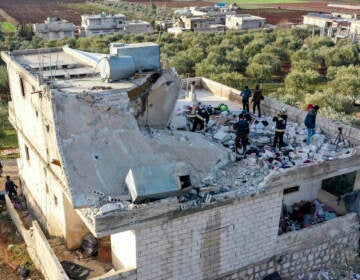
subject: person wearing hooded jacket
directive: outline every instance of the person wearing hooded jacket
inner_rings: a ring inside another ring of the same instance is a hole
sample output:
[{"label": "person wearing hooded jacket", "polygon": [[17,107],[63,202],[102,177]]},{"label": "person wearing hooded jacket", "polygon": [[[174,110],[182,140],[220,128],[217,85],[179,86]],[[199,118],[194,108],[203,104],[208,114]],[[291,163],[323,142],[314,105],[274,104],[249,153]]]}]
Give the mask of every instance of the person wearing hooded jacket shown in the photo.
[{"label": "person wearing hooded jacket", "polygon": [[318,111],[320,107],[317,105],[316,105],[311,109],[309,110],[305,118],[304,123],[307,129],[307,133],[308,132],[306,141],[307,145],[309,145],[311,140],[311,138],[315,133],[316,121],[317,111]]}]

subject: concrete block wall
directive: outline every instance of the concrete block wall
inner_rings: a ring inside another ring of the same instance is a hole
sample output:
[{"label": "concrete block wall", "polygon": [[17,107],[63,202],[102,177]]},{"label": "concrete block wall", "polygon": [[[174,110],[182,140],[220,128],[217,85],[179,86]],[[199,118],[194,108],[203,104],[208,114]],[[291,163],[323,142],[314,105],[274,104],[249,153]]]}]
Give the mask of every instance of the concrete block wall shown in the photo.
[{"label": "concrete block wall", "polygon": [[282,192],[276,192],[240,201],[236,200],[231,204],[181,216],[169,219],[161,224],[147,227],[136,231],[137,268],[137,276],[138,280],[157,279],[218,279],[232,271],[263,259],[269,258],[276,249],[276,243],[282,200]]},{"label": "concrete block wall", "polygon": [[359,236],[359,224],[355,212],[333,220],[302,230],[285,234],[278,236],[278,251],[272,257],[250,265],[219,279],[226,280],[240,280],[261,279],[266,275],[278,271],[282,277],[289,277],[309,271],[314,271],[326,268],[332,265],[339,266],[350,260],[346,255],[357,252]]}]

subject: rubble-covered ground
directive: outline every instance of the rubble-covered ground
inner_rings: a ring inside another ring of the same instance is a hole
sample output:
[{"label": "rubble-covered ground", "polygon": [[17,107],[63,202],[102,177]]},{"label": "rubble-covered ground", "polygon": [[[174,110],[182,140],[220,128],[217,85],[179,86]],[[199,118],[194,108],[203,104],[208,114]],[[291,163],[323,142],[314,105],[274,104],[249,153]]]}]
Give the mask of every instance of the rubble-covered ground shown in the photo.
[{"label": "rubble-covered ground", "polygon": [[[232,127],[237,120],[241,110],[240,105],[223,98],[213,95],[205,90],[196,90],[198,101],[205,105],[211,105],[214,109],[223,103],[227,104],[230,111],[212,115],[208,124],[202,131],[191,132],[192,124],[192,119],[189,115],[189,106],[196,104],[187,100],[183,91],[177,103],[171,120],[167,129],[157,129],[147,128],[142,130],[144,136],[149,137],[152,141],[157,142],[159,147],[167,147],[168,143],[186,143],[189,147],[199,145],[199,138],[190,136],[196,134],[202,134],[207,140],[207,150],[210,146],[214,153],[223,153],[226,160],[211,163],[211,170],[201,170],[201,166],[191,172],[193,187],[190,191],[185,192],[178,198],[182,210],[199,207],[217,201],[221,201],[236,197],[243,197],[261,192],[265,189],[264,179],[268,176],[279,172],[283,173],[289,169],[352,156],[353,150],[346,140],[337,144],[334,139],[327,138],[320,129],[316,129],[316,134],[312,137],[310,146],[306,144],[307,131],[304,125],[288,121],[284,138],[285,146],[272,148],[275,126],[272,116],[264,116],[258,117],[252,114],[249,138],[246,155],[242,157],[242,149],[234,153],[235,133]],[[101,194],[98,205],[91,209],[92,215],[100,215],[119,210],[129,210],[142,207],[147,204],[134,204],[129,202],[130,198],[117,201],[110,201],[106,194]],[[184,159],[189,160],[189,155],[184,150]],[[210,155],[203,156],[204,162]],[[165,150],[164,153],[172,153]]]},{"label": "rubble-covered ground", "polygon": [[[237,195],[242,196],[257,193],[264,188],[263,182],[265,177],[273,173],[280,172],[290,168],[294,168],[319,162],[352,156],[352,150],[346,140],[336,144],[335,139],[330,139],[325,136],[320,129],[316,129],[316,134],[312,137],[310,146],[306,144],[307,131],[304,125],[288,121],[284,137],[285,147],[272,147],[275,127],[272,116],[261,116],[251,115],[252,119],[250,127],[249,142],[245,158],[238,155],[243,153],[239,150],[237,156],[234,151],[235,133],[231,127],[237,121],[241,106],[220,97],[210,96],[204,91],[197,91],[198,100],[204,104],[216,107],[222,103],[226,103],[231,111],[211,116],[210,121],[203,131],[194,132],[204,134],[210,141],[227,148],[230,159],[228,164],[220,166],[214,165],[213,170],[203,178],[201,186],[197,186],[202,194],[204,188],[206,194],[214,195],[228,191],[235,191]],[[189,130],[193,127],[187,116],[188,106],[194,105],[184,99],[179,100],[173,119],[170,125],[171,129]],[[189,193],[180,201],[185,201],[195,197]],[[212,201],[217,198],[210,198],[205,195],[202,200],[206,202]]]}]

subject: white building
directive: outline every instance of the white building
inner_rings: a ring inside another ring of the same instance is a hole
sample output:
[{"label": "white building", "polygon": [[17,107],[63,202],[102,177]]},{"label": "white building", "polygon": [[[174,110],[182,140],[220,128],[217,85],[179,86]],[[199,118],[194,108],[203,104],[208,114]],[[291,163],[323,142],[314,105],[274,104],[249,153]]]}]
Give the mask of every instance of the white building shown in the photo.
[{"label": "white building", "polygon": [[126,16],[121,14],[111,15],[103,13],[96,15],[81,15],[82,20],[81,25],[82,35],[86,37],[90,37],[94,35],[112,34],[114,33],[123,31],[126,24],[125,22]]},{"label": "white building", "polygon": [[226,28],[231,29],[246,30],[250,29],[261,28],[265,26],[265,23],[266,19],[261,17],[255,16],[248,14],[239,14],[235,15],[227,15],[226,18]]},{"label": "white building", "polygon": [[317,26],[321,28],[326,27],[328,27],[332,25],[332,23],[336,21],[334,17],[330,14],[312,13],[308,13],[307,15],[303,16],[303,24],[308,25]]},{"label": "white building", "polygon": [[[110,55],[83,52],[66,47],[8,52],[2,52],[1,56],[7,65],[12,100],[9,104],[9,119],[17,131],[20,154],[18,165],[22,189],[29,209],[49,235],[63,237],[69,249],[78,248],[84,235],[91,233],[95,238],[109,237],[113,270],[91,279],[151,280],[261,279],[267,274],[277,271],[289,279],[308,270],[317,271],[336,263],[345,263],[347,257],[357,252],[359,237],[359,222],[354,209],[348,208],[334,196],[322,188],[323,180],[344,174],[355,173],[350,192],[360,188],[360,130],[346,125],[341,126],[352,147],[341,146],[339,151],[330,141],[320,143],[318,151],[315,141],[325,141],[322,134],[307,147],[302,141],[307,134],[302,122],[307,112],[285,105],[290,119],[286,129],[294,135],[289,140],[297,148],[290,151],[270,151],[267,147],[275,131],[260,120],[254,133],[260,133],[258,138],[252,136],[261,158],[255,152],[238,161],[225,141],[234,142],[234,138],[225,123],[234,121],[233,114],[219,116],[210,128],[220,127],[215,135],[166,128],[177,117],[187,120],[177,112],[190,104],[185,97],[185,89],[189,83],[194,86],[197,98],[205,105],[226,103],[232,112],[239,113],[240,91],[204,78],[193,78],[182,83],[174,70],[160,70],[160,47],[154,43],[131,44],[112,44]],[[302,229],[294,227],[279,234],[279,224],[286,205],[314,199],[337,209],[339,214]],[[34,225],[35,230],[26,232],[26,240],[31,239],[34,232],[38,253],[36,257],[49,279],[66,279],[60,263],[52,252],[45,238]],[[339,124],[317,116],[317,127],[334,139],[338,131]],[[269,117],[275,115],[285,104],[266,98],[262,108]]]},{"label": "white building", "polygon": [[62,19],[54,17],[49,17],[43,22],[45,23],[36,23],[32,25],[33,32],[38,36],[41,38],[45,39],[54,40],[61,39],[65,37],[74,37],[74,33],[76,29],[76,27],[74,24]]},{"label": "white building", "polygon": [[142,33],[148,34],[152,34],[153,32],[153,28],[150,23],[145,21],[139,20],[135,20],[131,21],[126,21],[126,26],[125,24],[124,30],[126,33],[133,34],[144,34]]}]

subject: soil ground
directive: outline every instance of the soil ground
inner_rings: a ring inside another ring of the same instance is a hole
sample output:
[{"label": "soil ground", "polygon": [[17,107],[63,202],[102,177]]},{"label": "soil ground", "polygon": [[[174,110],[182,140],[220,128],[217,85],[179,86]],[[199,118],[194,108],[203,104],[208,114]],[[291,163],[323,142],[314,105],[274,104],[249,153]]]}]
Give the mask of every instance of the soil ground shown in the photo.
[{"label": "soil ground", "polygon": [[[8,216],[4,202],[0,201],[0,279],[12,280],[25,279],[20,276],[20,270],[26,262],[31,261],[26,251],[26,245],[17,231],[14,225]],[[18,171],[16,163],[16,160],[5,160],[7,161],[2,161],[3,169],[2,177],[0,177],[0,190],[4,190],[5,176],[9,175],[17,185],[18,179]],[[39,271],[31,269],[31,272],[28,278],[33,280],[44,279]],[[33,264],[29,266],[33,269]]]},{"label": "soil ground", "polygon": [[[79,25],[81,21],[81,15],[79,11],[61,6],[59,0],[0,0],[0,19],[2,18],[6,21],[24,23],[30,23],[41,22],[50,16],[60,17],[66,19]],[[311,11],[316,11],[329,12],[335,9],[326,5],[331,2],[318,0],[301,3],[283,4],[266,4],[258,5],[259,9],[245,9],[240,12],[249,13],[267,18],[267,22],[273,24],[284,22],[290,22],[297,23],[302,22],[302,16]],[[152,2],[159,7],[177,8],[195,6],[211,6],[216,2],[191,0],[189,1],[178,1],[156,0]],[[61,3],[83,3],[87,0],[62,0]],[[147,4],[152,3],[148,0],[130,0],[126,2],[134,2]],[[354,14],[354,10],[349,12]],[[336,10],[342,10],[337,8]],[[13,20],[7,20],[13,18]]]}]

